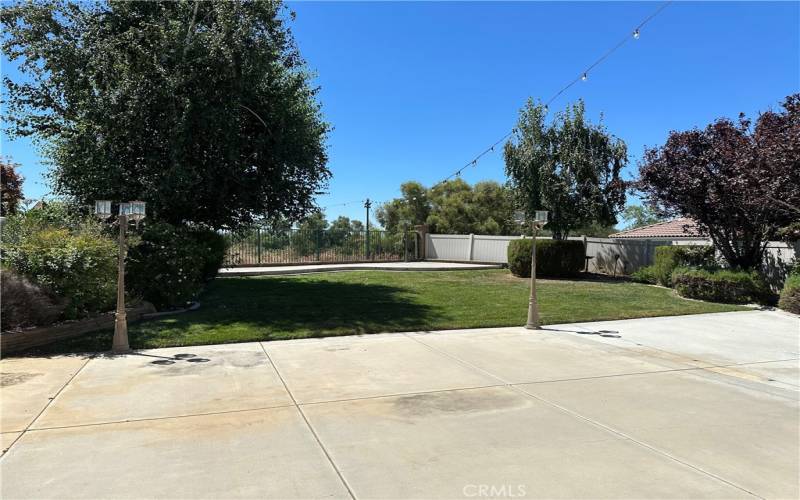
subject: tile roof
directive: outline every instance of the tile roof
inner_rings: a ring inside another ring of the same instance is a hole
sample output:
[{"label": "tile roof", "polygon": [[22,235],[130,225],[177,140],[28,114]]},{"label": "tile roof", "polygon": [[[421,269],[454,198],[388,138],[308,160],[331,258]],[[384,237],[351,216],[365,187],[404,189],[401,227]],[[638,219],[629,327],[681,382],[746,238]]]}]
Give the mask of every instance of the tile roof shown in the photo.
[{"label": "tile roof", "polygon": [[692,219],[686,218],[678,218],[673,220],[657,223],[608,235],[611,238],[668,238],[705,237]]}]

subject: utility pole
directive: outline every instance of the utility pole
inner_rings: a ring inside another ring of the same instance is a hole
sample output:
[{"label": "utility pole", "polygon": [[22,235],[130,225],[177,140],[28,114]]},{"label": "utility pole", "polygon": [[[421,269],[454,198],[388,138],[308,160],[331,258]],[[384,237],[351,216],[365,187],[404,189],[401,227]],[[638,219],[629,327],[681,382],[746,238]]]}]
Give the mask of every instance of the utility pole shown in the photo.
[{"label": "utility pole", "polygon": [[366,260],[370,260],[370,231],[369,218],[370,210],[372,203],[368,197],[365,201],[364,206],[366,210],[366,250],[365,252],[366,256]]}]

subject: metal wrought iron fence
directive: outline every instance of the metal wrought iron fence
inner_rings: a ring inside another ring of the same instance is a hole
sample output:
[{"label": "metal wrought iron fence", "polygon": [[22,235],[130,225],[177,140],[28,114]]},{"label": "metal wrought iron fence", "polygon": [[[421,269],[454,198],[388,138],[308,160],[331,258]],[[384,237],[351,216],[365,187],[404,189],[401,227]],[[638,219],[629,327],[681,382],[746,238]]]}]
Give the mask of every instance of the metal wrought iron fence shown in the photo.
[{"label": "metal wrought iron fence", "polygon": [[379,230],[361,231],[356,232],[352,231],[327,230],[315,231],[294,229],[279,231],[271,231],[260,227],[245,231],[231,232],[222,232],[228,243],[225,262],[225,266],[235,266],[327,262],[401,261],[416,260],[419,246],[416,233],[391,233]]}]

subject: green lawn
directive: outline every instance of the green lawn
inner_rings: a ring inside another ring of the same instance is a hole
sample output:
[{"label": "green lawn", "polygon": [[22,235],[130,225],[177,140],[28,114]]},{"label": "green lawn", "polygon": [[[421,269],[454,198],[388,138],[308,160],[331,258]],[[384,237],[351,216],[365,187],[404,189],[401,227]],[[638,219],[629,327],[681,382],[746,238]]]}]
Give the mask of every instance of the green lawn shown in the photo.
[{"label": "green lawn", "polygon": [[[380,332],[431,330],[522,325],[526,319],[529,280],[515,278],[506,270],[480,271],[408,272],[383,272],[369,271],[315,274],[302,276],[220,278],[213,281],[200,299],[202,306],[197,311],[130,325],[130,339],[132,348],[145,348],[374,333]],[[672,290],[617,280],[598,281],[594,280],[570,281],[540,280],[538,288],[542,322],[548,324],[742,310],[742,307],[680,299]],[[41,352],[107,351],[111,344],[111,331],[105,331],[52,345]]]}]

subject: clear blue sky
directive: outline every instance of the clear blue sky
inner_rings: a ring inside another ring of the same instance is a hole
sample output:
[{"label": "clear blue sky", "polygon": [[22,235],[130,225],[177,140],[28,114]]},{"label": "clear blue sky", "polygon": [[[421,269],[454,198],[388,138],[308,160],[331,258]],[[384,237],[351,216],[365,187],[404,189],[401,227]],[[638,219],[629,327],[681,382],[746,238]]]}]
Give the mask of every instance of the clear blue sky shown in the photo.
[{"label": "clear blue sky", "polygon": [[[654,2],[522,3],[409,2],[405,3],[342,3],[290,2],[298,17],[292,26],[302,54],[316,74],[325,117],[335,127],[329,139],[330,167],[334,174],[328,194],[318,200],[321,207],[369,198],[382,201],[398,195],[401,182],[415,179],[429,186],[453,172],[512,128],[518,111],[529,96],[548,99],[658,7]],[[640,40],[632,40],[552,104],[551,109],[563,108],[567,103],[583,97],[592,120],[603,112],[608,129],[628,144],[631,161],[627,176],[632,175],[644,146],[662,144],[670,130],[703,126],[721,115],[735,118],[740,111],[751,115],[776,105],[788,94],[800,91],[800,3],[701,3],[675,2],[643,28]],[[48,191],[39,157],[28,141],[9,142],[4,136],[1,151],[23,165],[26,196],[40,197]],[[485,179],[504,180],[502,155],[495,152],[462,175],[469,183]],[[329,220],[339,215],[365,218],[360,202],[326,209]],[[3,60],[3,73],[16,79],[16,71]]]}]

